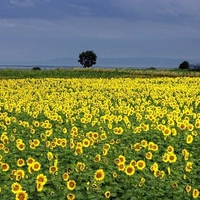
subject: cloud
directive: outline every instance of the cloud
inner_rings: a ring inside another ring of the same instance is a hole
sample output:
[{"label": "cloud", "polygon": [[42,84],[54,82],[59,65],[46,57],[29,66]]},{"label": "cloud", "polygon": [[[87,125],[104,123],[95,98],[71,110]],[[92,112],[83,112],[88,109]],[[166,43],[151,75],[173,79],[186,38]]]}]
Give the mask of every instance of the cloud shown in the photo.
[{"label": "cloud", "polygon": [[34,1],[32,0],[10,0],[10,4],[15,6],[22,7],[30,7],[34,6]]},{"label": "cloud", "polygon": [[26,7],[24,8],[33,7],[37,4],[35,3],[49,2],[52,0],[9,0],[9,4],[12,6],[15,6],[21,8]]},{"label": "cloud", "polygon": [[[144,21],[158,21],[166,23],[187,23],[192,20],[196,24],[200,21],[200,0],[187,1],[189,0],[167,0],[163,1],[157,0],[108,0],[100,0],[102,1],[89,0],[85,1],[81,0],[8,0],[1,0],[0,5],[0,18],[19,18],[40,19],[59,20],[63,20],[70,17],[84,17],[114,19],[122,19],[128,21],[134,22],[139,20]],[[10,7],[8,6],[8,2],[10,2]],[[4,11],[5,9],[6,6],[6,12]]]},{"label": "cloud", "polygon": [[79,0],[0,0],[0,25],[2,46],[0,55],[6,55],[20,57],[20,55],[13,52],[22,52],[21,58],[26,57],[26,59],[41,59],[44,55],[46,58],[63,56],[67,54],[72,57],[80,51],[87,49],[91,49],[104,56],[112,56],[149,55],[164,56],[168,54],[175,56],[179,54],[180,56],[185,55],[196,56],[200,43],[199,29],[200,13],[200,0],[194,0],[190,1],[186,0],[122,0],[85,0],[87,1]]},{"label": "cloud", "polygon": [[115,5],[119,11],[121,16],[125,16],[131,20],[140,20],[159,21],[172,23],[183,22],[189,18],[189,19],[193,19],[197,21],[200,19],[200,11],[199,13],[200,5],[200,1],[198,0],[189,1],[187,0],[164,0],[166,1],[154,0],[151,1],[147,0],[112,0],[113,5],[115,1]]}]

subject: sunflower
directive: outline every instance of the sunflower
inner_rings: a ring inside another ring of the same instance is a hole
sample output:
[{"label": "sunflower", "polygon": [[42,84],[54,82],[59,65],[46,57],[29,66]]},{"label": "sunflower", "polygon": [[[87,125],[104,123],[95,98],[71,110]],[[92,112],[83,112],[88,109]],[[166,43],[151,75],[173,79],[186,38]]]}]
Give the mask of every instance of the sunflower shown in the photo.
[{"label": "sunflower", "polygon": [[108,154],[108,150],[107,149],[103,149],[103,156],[106,156]]},{"label": "sunflower", "polygon": [[165,175],[165,172],[162,170],[161,169],[160,174],[160,175],[162,179]]},{"label": "sunflower", "polygon": [[70,190],[74,190],[76,187],[76,182],[74,180],[71,180],[67,181],[67,188]]},{"label": "sunflower", "polygon": [[198,118],[195,122],[195,128],[198,129],[200,128],[200,120]]},{"label": "sunflower", "polygon": [[40,142],[38,139],[34,139],[33,142],[36,147],[39,146]]},{"label": "sunflower", "polygon": [[83,171],[84,171],[85,167],[85,164],[83,162],[80,167],[80,170]]},{"label": "sunflower", "polygon": [[113,139],[112,140],[111,138],[110,143],[112,146],[115,142],[115,140]]},{"label": "sunflower", "polygon": [[100,136],[100,139],[103,140],[107,139],[107,137],[106,133],[102,133]]},{"label": "sunflower", "polygon": [[156,144],[155,143],[152,147],[153,152],[154,151],[158,151],[158,145]]},{"label": "sunflower", "polygon": [[177,157],[174,153],[170,153],[168,159],[169,162],[172,163],[176,162],[177,158]]},{"label": "sunflower", "polygon": [[20,167],[24,166],[25,164],[25,163],[24,159],[21,158],[17,160],[17,166]]},{"label": "sunflower", "polygon": [[37,174],[36,180],[36,184],[40,184],[39,183],[43,185],[45,185],[47,182],[47,177],[43,174],[39,174],[38,176]]},{"label": "sunflower", "polygon": [[136,165],[139,170],[143,170],[144,169],[146,165],[144,161],[142,160],[138,160],[140,161],[137,161]]},{"label": "sunflower", "polygon": [[35,161],[35,159],[31,157],[29,157],[26,161],[27,165],[32,165]]},{"label": "sunflower", "polygon": [[113,178],[117,178],[117,176],[118,176],[116,172],[115,172],[112,174]]},{"label": "sunflower", "polygon": [[123,163],[119,163],[118,166],[119,171],[124,171],[125,167],[125,164]]},{"label": "sunflower", "polygon": [[187,150],[188,149],[182,149],[182,155],[185,156],[188,154],[189,154]]},{"label": "sunflower", "polygon": [[123,133],[123,128],[121,127],[115,127],[114,129],[114,133],[117,135],[119,135]]},{"label": "sunflower", "polygon": [[20,151],[23,151],[25,148],[25,144],[23,143],[17,143],[16,146]]},{"label": "sunflower", "polygon": [[137,162],[133,159],[130,161],[130,166],[131,164],[134,168],[135,167]]},{"label": "sunflower", "polygon": [[80,155],[84,152],[83,151],[82,147],[76,147],[75,150],[75,155]]},{"label": "sunflower", "polygon": [[194,199],[198,198],[199,194],[199,190],[197,189],[193,189],[192,195]]},{"label": "sunflower", "polygon": [[142,140],[141,142],[141,146],[145,148],[148,146],[148,142],[146,140]]},{"label": "sunflower", "polygon": [[97,140],[99,136],[97,132],[93,132],[92,134],[92,138],[95,140]]},{"label": "sunflower", "polygon": [[3,150],[5,147],[3,143],[0,143],[0,150]]},{"label": "sunflower", "polygon": [[193,131],[191,132],[193,136],[197,136],[198,135],[197,131]]},{"label": "sunflower", "polygon": [[189,124],[188,123],[187,128],[189,131],[193,131],[194,127],[194,125],[193,124]]},{"label": "sunflower", "polygon": [[73,149],[75,146],[74,142],[70,142],[70,149]]},{"label": "sunflower", "polygon": [[53,153],[52,152],[48,152],[47,155],[47,157],[49,161],[53,159]]},{"label": "sunflower", "polygon": [[105,177],[105,175],[103,169],[99,169],[98,171],[97,169],[94,175],[94,179],[97,181],[102,181]]},{"label": "sunflower", "polygon": [[62,139],[60,138],[58,138],[56,142],[58,146],[61,146]]},{"label": "sunflower", "polygon": [[58,167],[56,166],[52,166],[49,168],[49,172],[52,174],[56,173],[58,171]]},{"label": "sunflower", "polygon": [[175,136],[177,135],[177,130],[174,128],[172,128],[171,131],[172,135]]},{"label": "sunflower", "polygon": [[176,182],[173,182],[171,186],[173,189],[177,189],[178,185]]},{"label": "sunflower", "polygon": [[148,145],[148,150],[153,150],[153,148],[155,144],[155,143],[150,141]]},{"label": "sunflower", "polygon": [[31,165],[33,170],[35,171],[39,171],[41,167],[41,164],[39,162],[35,162]]},{"label": "sunflower", "polygon": [[97,189],[98,191],[98,185],[95,183],[92,184],[92,189],[96,191]]},{"label": "sunflower", "polygon": [[125,173],[129,176],[131,176],[135,173],[135,169],[132,165],[128,165],[125,169]]},{"label": "sunflower", "polygon": [[70,200],[74,200],[75,199],[75,195],[71,193],[67,195],[67,199]]},{"label": "sunflower", "polygon": [[33,125],[36,127],[39,127],[40,123],[37,121],[33,121]]},{"label": "sunflower", "polygon": [[61,147],[64,147],[62,148],[66,147],[67,143],[67,140],[65,138],[61,140]]},{"label": "sunflower", "polygon": [[121,155],[120,154],[118,158],[120,162],[121,163],[125,163],[126,161],[126,160],[125,156]]},{"label": "sunflower", "polygon": [[160,170],[155,170],[154,173],[155,178],[156,177],[160,177],[161,175],[161,174]]},{"label": "sunflower", "polygon": [[172,146],[168,146],[167,149],[168,154],[169,153],[173,153],[174,151],[174,147]]},{"label": "sunflower", "polygon": [[186,172],[190,172],[191,171],[193,166],[193,162],[187,162],[186,167],[185,165],[185,170]]},{"label": "sunflower", "polygon": [[187,185],[186,188],[185,188],[187,193],[189,193],[191,191],[192,187],[189,185]]},{"label": "sunflower", "polygon": [[4,150],[4,153],[8,154],[10,150],[8,149],[10,148],[6,147],[2,150]]},{"label": "sunflower", "polygon": [[120,162],[119,158],[116,158],[114,161],[114,162],[117,166]]},{"label": "sunflower", "polygon": [[19,169],[19,171],[18,169],[15,173],[16,177],[16,181],[18,179],[24,178],[25,177],[25,173],[24,170]]},{"label": "sunflower", "polygon": [[62,177],[64,181],[67,181],[69,178],[69,173],[67,172],[63,174],[62,173]]},{"label": "sunflower", "polygon": [[191,135],[187,135],[186,139],[186,143],[189,144],[191,144],[193,141],[193,136]]},{"label": "sunflower", "polygon": [[83,147],[87,147],[86,148],[90,146],[90,140],[86,138],[85,139],[84,138],[82,143]]},{"label": "sunflower", "polygon": [[109,150],[110,148],[110,144],[106,143],[105,145],[104,143],[103,149]]},{"label": "sunflower", "polygon": [[2,163],[1,168],[3,169],[1,170],[5,172],[8,171],[10,169],[9,165],[6,163]]},{"label": "sunflower", "polygon": [[[51,142],[50,141],[46,141],[46,146],[48,149],[51,145]],[[46,137],[45,135],[44,137]]]},{"label": "sunflower", "polygon": [[94,162],[99,162],[101,159],[101,155],[99,154],[97,154],[94,159]]},{"label": "sunflower", "polygon": [[11,119],[8,117],[6,117],[5,120],[6,125],[10,125],[11,123]]},{"label": "sunflower", "polygon": [[65,135],[67,132],[67,128],[65,126],[62,131]]},{"label": "sunflower", "polygon": [[106,191],[104,194],[105,198],[109,199],[111,195],[110,191]]},{"label": "sunflower", "polygon": [[36,149],[34,148],[36,147],[34,143],[32,143],[34,142],[30,143],[29,147],[32,149]]},{"label": "sunflower", "polygon": [[182,122],[180,122],[179,124],[178,122],[178,127],[182,130],[186,129],[186,123]]},{"label": "sunflower", "polygon": [[43,190],[43,186],[45,186],[41,183],[37,183],[36,187],[38,192],[41,192]]},{"label": "sunflower", "polygon": [[152,154],[150,151],[145,154],[146,159],[151,160],[153,155]]},{"label": "sunflower", "polygon": [[116,141],[116,144],[120,144],[121,142],[120,138],[119,140],[118,138]]},{"label": "sunflower", "polygon": [[22,186],[18,183],[16,182],[11,185],[11,189],[12,193],[16,194],[17,193],[22,190]]},{"label": "sunflower", "polygon": [[57,143],[55,142],[51,142],[50,148],[52,149],[56,147]]},{"label": "sunflower", "polygon": [[16,193],[16,198],[14,199],[19,200],[27,200],[28,198],[28,193],[27,195],[26,191],[22,190]]}]

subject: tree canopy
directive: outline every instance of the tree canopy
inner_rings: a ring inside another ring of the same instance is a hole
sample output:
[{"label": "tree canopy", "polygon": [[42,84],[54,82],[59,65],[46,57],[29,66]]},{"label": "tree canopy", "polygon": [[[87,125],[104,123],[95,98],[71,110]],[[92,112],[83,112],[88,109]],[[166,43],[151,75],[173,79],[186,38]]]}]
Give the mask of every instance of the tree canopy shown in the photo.
[{"label": "tree canopy", "polygon": [[79,58],[78,62],[82,65],[83,65],[83,68],[91,67],[93,67],[91,66],[96,64],[97,56],[93,51],[87,51],[85,52],[81,52],[83,53],[79,54]]},{"label": "tree canopy", "polygon": [[188,61],[184,61],[179,65],[179,69],[188,69],[189,67],[189,62]]}]

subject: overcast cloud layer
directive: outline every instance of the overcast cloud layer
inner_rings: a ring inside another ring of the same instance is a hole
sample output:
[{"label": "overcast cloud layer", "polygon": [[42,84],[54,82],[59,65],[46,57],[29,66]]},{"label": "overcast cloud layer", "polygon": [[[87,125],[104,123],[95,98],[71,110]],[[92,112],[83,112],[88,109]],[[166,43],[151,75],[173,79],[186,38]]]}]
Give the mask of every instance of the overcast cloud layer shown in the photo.
[{"label": "overcast cloud layer", "polygon": [[78,54],[86,50],[93,50],[100,57],[155,57],[178,58],[183,58],[187,59],[200,58],[200,0],[103,0],[0,0],[0,61],[34,61],[45,60],[64,57],[78,57]]}]

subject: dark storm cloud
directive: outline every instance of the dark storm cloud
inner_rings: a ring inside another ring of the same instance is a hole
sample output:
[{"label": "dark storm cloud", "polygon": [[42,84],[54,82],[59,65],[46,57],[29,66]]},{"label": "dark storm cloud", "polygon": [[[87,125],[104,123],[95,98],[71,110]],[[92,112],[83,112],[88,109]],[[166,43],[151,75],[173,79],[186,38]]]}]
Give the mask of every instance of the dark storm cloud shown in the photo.
[{"label": "dark storm cloud", "polygon": [[12,58],[15,59],[37,59],[69,56],[74,57],[77,53],[83,49],[92,49],[98,52],[102,56],[114,57],[121,56],[165,56],[169,57],[173,56],[182,57],[186,56],[193,57],[199,56],[200,36],[199,37],[200,28],[199,24],[200,18],[200,0],[107,0],[0,0],[0,38],[1,44],[0,55],[0,59]]}]

